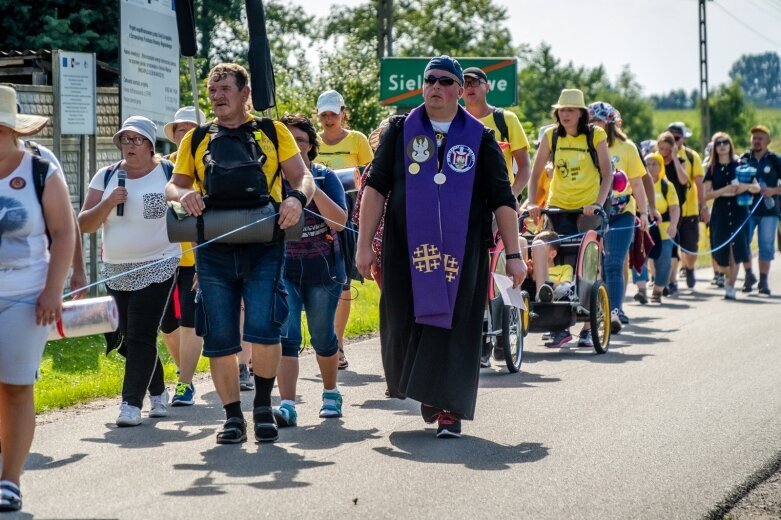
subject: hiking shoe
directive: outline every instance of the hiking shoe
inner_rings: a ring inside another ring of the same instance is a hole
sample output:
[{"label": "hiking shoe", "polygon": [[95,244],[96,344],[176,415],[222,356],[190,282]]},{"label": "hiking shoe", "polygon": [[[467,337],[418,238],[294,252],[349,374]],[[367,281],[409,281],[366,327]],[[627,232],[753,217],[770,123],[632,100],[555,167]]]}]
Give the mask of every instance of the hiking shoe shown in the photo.
[{"label": "hiking shoe", "polygon": [[651,300],[650,298],[651,303],[657,303],[661,304],[662,302],[662,293],[653,292],[651,296]]},{"label": "hiking shoe", "polygon": [[461,438],[461,420],[454,414],[443,412],[437,418],[438,427],[437,432],[437,438],[447,439],[450,438]]},{"label": "hiking shoe", "polygon": [[263,443],[276,441],[278,438],[278,426],[275,420],[272,407],[268,406],[262,406],[253,409],[254,430],[256,442]]},{"label": "hiking shoe", "polygon": [[19,486],[12,482],[7,480],[2,480],[0,483],[0,512],[9,512],[20,511],[22,507],[22,495]]},{"label": "hiking shoe", "polygon": [[757,282],[756,278],[752,271],[747,271],[745,275],[743,289],[742,287],[742,292],[746,293],[750,293],[752,291],[753,287]]},{"label": "hiking shoe", "polygon": [[618,313],[618,309],[613,309],[611,312],[611,333],[616,334],[620,332],[622,328],[622,324]]},{"label": "hiking shoe", "polygon": [[648,303],[648,299],[647,295],[645,291],[638,291],[634,296],[634,300],[642,305],[646,305]]},{"label": "hiking shoe", "polygon": [[762,283],[761,281],[758,286],[758,293],[762,295],[770,296],[771,292],[767,283],[767,282]]},{"label": "hiking shoe", "polygon": [[695,273],[694,269],[691,269],[685,268],[685,274],[687,287],[690,289],[694,288],[696,284],[696,280]]},{"label": "hiking shoe", "polygon": [[725,288],[726,282],[726,277],[724,273],[720,273],[718,274],[717,287],[720,288]]},{"label": "hiking shoe", "polygon": [[737,291],[735,287],[726,286],[725,292],[724,299],[729,300],[736,300],[736,295]]},{"label": "hiking shoe", "polygon": [[549,348],[560,348],[572,340],[572,336],[569,330],[561,330],[557,331],[551,332],[551,337],[549,341],[545,343],[545,346]]},{"label": "hiking shoe", "polygon": [[590,329],[582,329],[579,334],[578,347],[585,348],[593,348],[593,341],[591,331]]},{"label": "hiking shoe", "polygon": [[142,421],[140,408],[128,404],[127,402],[123,402],[120,407],[120,413],[116,420],[116,425],[122,427],[127,427],[140,425]]},{"label": "hiking shoe", "polygon": [[668,285],[667,289],[668,293],[666,296],[673,297],[677,297],[678,295],[678,286],[677,282],[672,282]]},{"label": "hiking shoe", "polygon": [[339,390],[335,391],[324,391],[322,395],[323,403],[319,415],[320,418],[337,418],[342,417],[342,406],[343,400]]},{"label": "hiking shoe", "polygon": [[718,286],[719,273],[714,273],[714,275],[710,283],[711,286]]},{"label": "hiking shoe", "polygon": [[537,301],[540,302],[547,303],[552,302],[554,297],[554,293],[552,287],[546,284],[539,289],[537,297]]},{"label": "hiking shoe", "polygon": [[273,416],[277,423],[278,427],[295,427],[297,424],[297,412],[294,405],[288,403],[284,403],[277,407],[273,407]]},{"label": "hiking shoe", "polygon": [[255,386],[254,381],[252,377],[246,364],[239,364],[239,382],[241,391],[249,391],[254,390]]},{"label": "hiking shoe", "polygon": [[426,424],[432,424],[437,421],[437,419],[442,412],[442,410],[426,404],[422,402],[420,406],[421,415],[423,419]]},{"label": "hiking shoe", "polygon": [[628,325],[630,321],[628,317],[625,314],[622,309],[618,309],[618,315],[619,319],[623,326],[624,325]]},{"label": "hiking shoe", "polygon": [[194,404],[194,394],[195,392],[193,383],[185,383],[179,382],[176,386],[174,395],[171,401],[171,407],[184,406],[190,406]]},{"label": "hiking shoe", "polygon": [[225,445],[228,444],[238,444],[247,440],[246,429],[246,421],[241,417],[232,417],[227,419],[222,428],[217,434],[217,444]]},{"label": "hiking shoe", "polygon": [[168,404],[168,393],[166,389],[162,394],[155,396],[150,395],[150,410],[148,414],[149,418],[158,418],[167,417],[168,415],[167,402]]}]

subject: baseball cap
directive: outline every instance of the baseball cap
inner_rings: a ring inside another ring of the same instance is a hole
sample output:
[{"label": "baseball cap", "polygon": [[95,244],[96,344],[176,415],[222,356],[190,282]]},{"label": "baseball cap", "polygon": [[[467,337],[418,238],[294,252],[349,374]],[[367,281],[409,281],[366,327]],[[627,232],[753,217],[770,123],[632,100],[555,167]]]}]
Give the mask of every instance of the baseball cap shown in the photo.
[{"label": "baseball cap", "polygon": [[344,99],[341,94],[334,90],[327,90],[318,97],[317,106],[317,113],[319,115],[325,112],[332,112],[336,114],[339,114],[345,105]]},{"label": "baseball cap", "polygon": [[479,79],[487,82],[488,80],[487,76],[483,70],[477,67],[469,67],[463,71],[464,77],[470,77]]},{"label": "baseball cap", "polygon": [[667,126],[666,130],[673,133],[677,133],[682,135],[686,138],[692,137],[692,133],[684,123],[679,121],[671,123]]},{"label": "baseball cap", "polygon": [[767,126],[763,125],[759,124],[761,125],[756,125],[750,129],[750,133],[753,134],[757,132],[761,132],[766,134],[769,138],[771,135],[770,131]]}]

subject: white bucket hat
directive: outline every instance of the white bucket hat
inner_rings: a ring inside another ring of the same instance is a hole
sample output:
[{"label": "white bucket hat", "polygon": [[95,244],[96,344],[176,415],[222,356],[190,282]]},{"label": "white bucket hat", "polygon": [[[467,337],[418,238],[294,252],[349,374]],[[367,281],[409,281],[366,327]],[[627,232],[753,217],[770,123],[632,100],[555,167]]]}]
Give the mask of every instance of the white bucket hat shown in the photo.
[{"label": "white bucket hat", "polygon": [[122,150],[119,139],[122,134],[127,131],[133,131],[141,135],[149,141],[151,142],[153,154],[155,152],[156,132],[157,128],[154,122],[147,118],[142,116],[129,116],[123,123],[119,131],[115,133],[112,139],[114,144],[120,151]]},{"label": "white bucket hat", "polygon": [[40,131],[49,121],[48,117],[24,114],[19,114],[17,100],[16,91],[11,87],[0,84],[0,125],[11,129],[22,136],[32,135]]},{"label": "white bucket hat", "polygon": [[[167,123],[164,127],[164,133],[167,139],[174,142],[174,134],[175,126],[180,123],[190,123],[197,124],[196,114],[196,110],[194,106],[188,106],[180,108],[175,114],[174,121]],[[206,122],[206,115],[198,108],[201,123]]]}]

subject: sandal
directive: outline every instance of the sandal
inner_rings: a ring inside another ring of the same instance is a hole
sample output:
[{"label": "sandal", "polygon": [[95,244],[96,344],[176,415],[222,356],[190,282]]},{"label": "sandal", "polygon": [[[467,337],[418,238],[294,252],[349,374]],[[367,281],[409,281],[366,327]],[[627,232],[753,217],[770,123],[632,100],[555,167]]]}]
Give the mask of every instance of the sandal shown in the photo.
[{"label": "sandal", "polygon": [[19,486],[10,481],[4,480],[0,482],[0,512],[9,512],[22,510],[22,503],[21,492]]},{"label": "sandal", "polygon": [[278,440],[278,426],[274,417],[272,407],[268,406],[255,407],[253,411],[254,429],[256,442],[260,443],[273,442]]},{"label": "sandal", "polygon": [[241,443],[247,440],[246,429],[246,422],[243,418],[235,417],[231,417],[225,422],[221,431],[217,433],[217,444],[236,444]]},{"label": "sandal", "polygon": [[343,347],[339,347],[338,349],[339,355],[338,369],[343,370],[349,367],[349,363],[345,355],[344,349]]}]

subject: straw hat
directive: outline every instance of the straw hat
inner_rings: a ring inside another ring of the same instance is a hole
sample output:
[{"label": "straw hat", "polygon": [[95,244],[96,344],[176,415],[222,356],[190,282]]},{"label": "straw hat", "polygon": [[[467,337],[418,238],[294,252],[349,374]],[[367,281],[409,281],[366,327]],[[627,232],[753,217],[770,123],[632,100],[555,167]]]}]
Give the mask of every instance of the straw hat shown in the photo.
[{"label": "straw hat", "polygon": [[0,86],[0,126],[4,126],[23,136],[32,135],[40,131],[47,123],[49,119],[47,117],[23,114],[18,114],[16,92],[12,87],[6,86]]},{"label": "straw hat", "polygon": [[[164,127],[164,134],[170,141],[174,142],[174,127],[180,123],[190,123],[197,124],[196,113],[195,107],[191,106],[181,107],[175,114],[174,121],[167,123]],[[206,121],[205,114],[198,108],[200,119],[202,123]]]},{"label": "straw hat", "polygon": [[584,95],[582,91],[577,89],[564,89],[561,93],[558,102],[551,107],[555,109],[568,108],[588,109],[584,100]]}]

